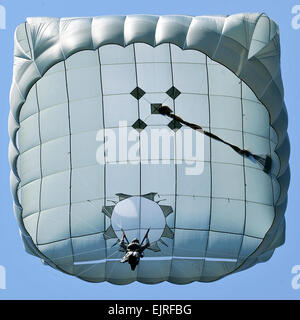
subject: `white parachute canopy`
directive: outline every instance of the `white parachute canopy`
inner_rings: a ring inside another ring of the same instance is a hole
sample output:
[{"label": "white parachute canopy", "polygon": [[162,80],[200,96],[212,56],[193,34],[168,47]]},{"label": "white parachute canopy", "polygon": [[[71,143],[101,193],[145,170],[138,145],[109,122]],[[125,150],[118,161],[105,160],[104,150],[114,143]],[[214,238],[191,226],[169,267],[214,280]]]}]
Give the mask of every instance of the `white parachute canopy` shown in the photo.
[{"label": "white parachute canopy", "polygon": [[[280,72],[279,32],[277,25],[264,14],[239,14],[226,17],[154,16],[143,15],[56,19],[52,18],[31,18],[17,28],[15,38],[14,74],[11,92],[11,110],[9,122],[10,141],[11,183],[15,211],[26,251],[42,259],[46,264],[87,281],[125,284],[135,281],[152,284],[164,281],[181,284],[197,281],[207,282],[217,280],[231,273],[243,270],[270,258],[276,248],[284,243],[285,225],[284,217],[289,181],[289,142],[287,134],[287,115]],[[141,241],[149,228],[150,245],[134,272],[119,260],[125,254],[118,249],[123,230],[130,241],[135,236]],[[166,105],[171,113],[166,116],[160,112]]]}]

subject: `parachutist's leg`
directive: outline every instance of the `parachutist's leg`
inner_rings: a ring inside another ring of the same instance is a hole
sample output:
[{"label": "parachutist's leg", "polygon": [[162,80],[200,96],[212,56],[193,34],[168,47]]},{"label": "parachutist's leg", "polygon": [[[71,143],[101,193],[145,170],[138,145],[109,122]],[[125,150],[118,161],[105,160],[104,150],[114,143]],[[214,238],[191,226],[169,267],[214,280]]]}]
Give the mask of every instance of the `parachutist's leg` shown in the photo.
[{"label": "parachutist's leg", "polygon": [[131,270],[134,271],[136,267],[139,263],[139,261],[132,261],[130,262]]},{"label": "parachutist's leg", "polygon": [[131,267],[131,270],[134,271],[136,267],[139,263],[139,260],[136,256],[132,255],[131,256],[128,261]]},{"label": "parachutist's leg", "polygon": [[134,271],[136,267],[136,264],[132,263],[131,266],[131,270]]},{"label": "parachutist's leg", "polygon": [[130,258],[130,253],[126,253],[125,256],[119,261],[122,263],[128,262]]}]

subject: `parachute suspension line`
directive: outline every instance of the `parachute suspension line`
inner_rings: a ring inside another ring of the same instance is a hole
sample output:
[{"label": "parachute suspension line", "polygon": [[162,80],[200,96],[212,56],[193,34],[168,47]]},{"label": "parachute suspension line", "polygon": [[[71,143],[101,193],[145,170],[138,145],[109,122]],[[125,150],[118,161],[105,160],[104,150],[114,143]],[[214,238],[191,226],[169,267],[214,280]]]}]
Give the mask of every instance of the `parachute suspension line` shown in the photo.
[{"label": "parachute suspension line", "polygon": [[150,229],[149,227],[145,235],[144,236],[143,240],[142,240],[141,244],[142,246],[144,242],[148,236]]},{"label": "parachute suspension line", "polygon": [[242,156],[244,156],[250,159],[252,158],[263,166],[263,171],[268,174],[270,173],[271,168],[272,164],[272,160],[270,156],[268,155],[264,156],[256,155],[247,150],[239,148],[239,147],[228,142],[224,140],[212,133],[204,130],[203,129],[202,127],[196,124],[185,121],[175,114],[173,112],[170,108],[166,106],[161,106],[158,110],[161,115],[166,116],[180,123],[189,127],[194,130],[200,131],[201,132],[205,135],[213,139],[221,142],[227,145],[233,149],[236,152]]}]

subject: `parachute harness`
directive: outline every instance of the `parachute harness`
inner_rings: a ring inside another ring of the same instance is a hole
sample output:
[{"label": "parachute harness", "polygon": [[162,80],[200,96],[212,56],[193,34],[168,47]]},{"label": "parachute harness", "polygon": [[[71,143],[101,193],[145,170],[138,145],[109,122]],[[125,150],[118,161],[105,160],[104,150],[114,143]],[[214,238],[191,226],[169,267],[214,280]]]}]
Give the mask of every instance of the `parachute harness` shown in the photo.
[{"label": "parachute harness", "polygon": [[189,127],[194,130],[201,132],[205,135],[211,138],[221,142],[227,145],[233,149],[236,152],[242,156],[244,156],[248,158],[252,158],[263,166],[263,171],[268,174],[270,173],[271,168],[272,164],[272,160],[270,156],[266,155],[265,157],[258,155],[256,155],[247,150],[239,148],[239,147],[230,143],[226,141],[225,141],[214,134],[210,132],[206,131],[200,126],[196,124],[185,121],[175,114],[173,112],[169,107],[165,106],[161,106],[158,110],[158,111],[161,115],[166,116],[180,123]]}]

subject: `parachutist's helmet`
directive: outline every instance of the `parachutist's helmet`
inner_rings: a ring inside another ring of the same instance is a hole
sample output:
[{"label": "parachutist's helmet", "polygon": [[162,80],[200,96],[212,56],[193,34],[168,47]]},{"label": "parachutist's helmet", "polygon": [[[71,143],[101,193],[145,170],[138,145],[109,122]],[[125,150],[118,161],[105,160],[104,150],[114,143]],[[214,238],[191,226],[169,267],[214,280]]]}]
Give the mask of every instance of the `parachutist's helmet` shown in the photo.
[{"label": "parachutist's helmet", "polygon": [[139,243],[139,240],[136,238],[135,237],[132,241],[132,243]]}]

